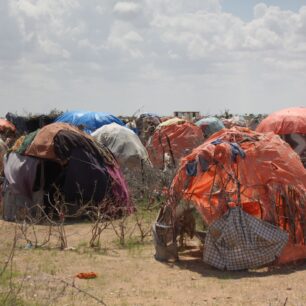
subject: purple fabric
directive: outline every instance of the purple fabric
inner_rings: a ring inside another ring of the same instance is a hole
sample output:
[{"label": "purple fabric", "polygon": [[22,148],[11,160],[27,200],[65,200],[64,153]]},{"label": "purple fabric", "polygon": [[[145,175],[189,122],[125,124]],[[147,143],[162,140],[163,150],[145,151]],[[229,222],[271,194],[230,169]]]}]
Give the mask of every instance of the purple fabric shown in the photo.
[{"label": "purple fabric", "polygon": [[117,166],[112,166],[106,165],[107,170],[109,174],[113,180],[112,187],[112,192],[115,198],[116,204],[121,208],[126,208],[127,212],[128,213],[132,213],[134,210],[134,206],[130,199],[127,185],[124,179],[119,167],[116,165]]}]

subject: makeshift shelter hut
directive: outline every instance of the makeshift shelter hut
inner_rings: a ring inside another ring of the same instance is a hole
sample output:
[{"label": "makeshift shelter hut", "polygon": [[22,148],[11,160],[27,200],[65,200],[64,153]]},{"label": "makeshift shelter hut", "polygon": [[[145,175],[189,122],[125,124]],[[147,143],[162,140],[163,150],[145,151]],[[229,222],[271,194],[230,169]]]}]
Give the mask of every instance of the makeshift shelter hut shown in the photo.
[{"label": "makeshift shelter hut", "polygon": [[273,132],[277,134],[289,144],[295,151],[300,157],[306,169],[306,107],[295,107],[293,108],[289,108],[278,111],[271,114],[263,120],[261,122],[256,129],[257,132]]},{"label": "makeshift shelter hut", "polygon": [[143,113],[138,116],[135,121],[139,134],[138,134],[143,144],[146,144],[148,140],[153,134],[156,128],[160,123],[160,118],[157,114],[151,113]]},{"label": "makeshift shelter hut", "polygon": [[[277,258],[279,264],[306,258],[306,171],[296,153],[279,137],[272,133],[263,134],[254,132],[244,128],[233,128],[221,130],[183,159],[175,177],[170,191],[171,197],[165,212],[170,211],[171,218],[164,213],[159,217],[155,226],[155,239],[157,252],[156,257],[164,260],[163,255],[167,254],[168,246],[175,250],[176,210],[179,204],[177,198],[194,205],[201,215],[208,228],[204,246],[203,258],[205,262],[220,269],[236,270],[256,267],[271,263]],[[160,256],[159,249],[164,252]]]},{"label": "makeshift shelter hut", "polygon": [[131,130],[125,127],[121,126],[116,123],[111,123],[100,128],[91,134],[93,138],[95,138],[97,142],[107,147],[114,155],[117,159],[120,164],[122,169],[126,168],[130,170],[137,168],[141,169],[146,163],[150,164],[150,163],[147,151],[141,142],[138,136]]},{"label": "makeshift shelter hut", "polygon": [[215,117],[206,117],[208,118],[203,118],[199,120],[195,123],[197,126],[201,127],[204,137],[207,138],[209,137],[220,130],[225,128],[224,123],[223,125],[222,121]]},{"label": "makeshift shelter hut", "polygon": [[107,124],[116,123],[120,125],[124,126],[124,123],[118,118],[111,114],[103,112],[76,111],[70,111],[64,113],[57,118],[54,122],[63,122],[71,124],[79,127],[83,129],[86,133],[90,134],[99,128]]},{"label": "makeshift shelter hut", "polygon": [[17,140],[11,152],[5,158],[4,170],[5,176],[4,199],[4,220],[15,220],[19,212],[26,210],[32,215],[36,215],[38,211],[38,205],[48,208],[54,204],[54,197],[58,192],[62,195],[64,202],[69,204],[69,210],[75,212],[83,204],[98,205],[107,199],[108,207],[104,207],[109,214],[125,211],[130,212],[134,209],[130,202],[126,184],[122,176],[115,158],[107,148],[95,142],[91,136],[84,133],[73,126],[65,123],[53,123]]},{"label": "makeshift shelter hut", "polygon": [[151,139],[148,143],[146,147],[148,151],[150,159],[153,165],[162,169],[169,166],[174,168],[179,165],[179,160],[184,156],[190,153],[192,149],[204,142],[203,134],[201,128],[183,119],[173,118],[160,124],[157,128]]}]

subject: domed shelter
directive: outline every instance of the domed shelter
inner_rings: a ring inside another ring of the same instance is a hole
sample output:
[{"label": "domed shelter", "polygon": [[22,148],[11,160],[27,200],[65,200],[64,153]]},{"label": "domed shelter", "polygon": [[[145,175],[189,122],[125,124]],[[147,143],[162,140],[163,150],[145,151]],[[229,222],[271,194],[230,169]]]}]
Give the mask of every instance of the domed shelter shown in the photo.
[{"label": "domed shelter", "polygon": [[208,117],[198,120],[195,124],[198,126],[202,129],[204,137],[207,138],[209,137],[220,130],[225,128],[225,127],[222,121],[215,117]]},{"label": "domed shelter", "polygon": [[111,114],[103,112],[78,111],[70,111],[64,113],[57,118],[54,122],[62,122],[71,124],[82,128],[85,132],[89,134],[93,132],[97,129],[107,124],[116,123],[123,126],[124,124],[120,119]]},{"label": "domed shelter", "polygon": [[256,129],[257,132],[273,132],[281,136],[295,151],[301,158],[305,168],[306,168],[306,107],[295,107],[293,108],[289,108],[278,111],[271,114],[263,120],[261,122]]},{"label": "domed shelter", "polygon": [[190,153],[193,148],[204,142],[203,134],[201,128],[183,119],[173,118],[160,124],[157,128],[151,139],[146,146],[149,154],[150,159],[153,165],[162,169],[168,166],[176,167],[182,157]]},{"label": "domed shelter", "polygon": [[143,113],[138,116],[135,122],[137,128],[139,132],[139,137],[144,145],[153,134],[156,128],[160,123],[161,122],[160,118],[157,114],[151,113]]},{"label": "domed shelter", "polygon": [[[286,263],[306,258],[306,226],[305,222],[306,210],[306,171],[296,153],[279,137],[271,133],[263,134],[254,132],[244,128],[233,128],[221,130],[183,159],[175,177],[171,189],[171,198],[168,204],[172,212],[176,210],[180,202],[190,203],[197,209],[208,229],[204,245],[203,258],[205,262],[219,269],[237,270],[257,267],[271,263],[277,258],[278,263]],[[161,235],[154,240],[166,249],[169,242]],[[159,222],[154,226],[161,228]],[[174,221],[177,216],[173,215]]]},{"label": "domed shelter", "polygon": [[120,163],[121,167],[125,167],[130,169],[137,168],[141,168],[144,163],[150,163],[147,151],[141,142],[138,136],[131,130],[125,127],[121,126],[116,123],[111,123],[100,128],[91,134],[96,140],[99,143],[106,146],[115,156]]},{"label": "domed shelter", "polygon": [[64,202],[69,204],[69,210],[76,211],[79,207],[88,203],[92,205],[98,205],[105,200],[109,203],[105,210],[114,212],[124,209],[130,213],[133,209],[130,202],[126,184],[122,176],[116,160],[110,151],[104,146],[98,144],[91,136],[84,133],[73,126],[65,123],[54,123],[18,139],[10,153],[5,156],[4,163],[5,182],[4,191],[4,219],[14,221],[20,210],[28,210],[35,215],[39,206],[48,209],[54,205],[56,195],[60,194]]}]

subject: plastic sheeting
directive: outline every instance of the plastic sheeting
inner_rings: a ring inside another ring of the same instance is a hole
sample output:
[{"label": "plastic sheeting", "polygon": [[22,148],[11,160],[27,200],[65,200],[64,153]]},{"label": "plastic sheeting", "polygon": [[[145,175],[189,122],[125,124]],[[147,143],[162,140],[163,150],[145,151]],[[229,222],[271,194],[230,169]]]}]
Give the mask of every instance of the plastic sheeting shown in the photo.
[{"label": "plastic sheeting", "polygon": [[220,130],[225,128],[224,123],[223,125],[222,121],[215,117],[209,117],[201,119],[195,123],[197,126],[201,127],[205,137],[209,137]]},{"label": "plastic sheeting", "polygon": [[82,126],[84,127],[84,131],[90,134],[91,133],[102,126],[116,122],[114,123],[116,123],[123,126],[124,124],[120,119],[111,114],[103,112],[76,111],[69,111],[71,112],[66,112],[60,116],[56,119],[56,122],[63,122],[72,124],[76,126]]},{"label": "plastic sheeting", "polygon": [[167,162],[165,159],[166,155],[170,157],[171,162],[174,166],[178,165],[180,158],[190,153],[191,150],[199,145],[204,142],[203,134],[201,128],[189,122],[185,122],[181,124],[173,124],[166,126],[159,127],[155,132],[150,142],[148,143],[147,148],[149,155],[150,159],[154,166],[161,168],[164,168]]},{"label": "plastic sheeting", "polygon": [[129,161],[133,165],[137,164],[140,165],[141,161],[147,162],[149,158],[147,151],[141,142],[139,138],[134,132],[127,128],[114,123],[107,125],[100,128],[91,134],[98,142],[108,147],[109,150],[114,154],[117,159],[122,165],[126,164],[129,165]]},{"label": "plastic sheeting", "polygon": [[297,107],[295,108],[289,108],[278,111],[271,114],[267,117],[260,123],[256,129],[257,132],[273,132],[278,135],[295,134],[306,134],[306,107]]},{"label": "plastic sheeting", "polygon": [[290,108],[286,109],[273,113],[261,122],[256,129],[256,131],[261,132],[273,132],[281,136],[295,151],[300,157],[306,169],[306,107],[301,107],[299,108]]},{"label": "plastic sheeting", "polygon": [[[278,136],[272,133],[262,134],[253,132],[245,128],[224,129],[215,134],[181,161],[181,165],[173,182],[171,190],[172,195],[181,194],[188,201],[192,201],[201,214],[206,223],[210,224],[223,216],[230,206],[241,206],[243,210],[253,216],[275,225],[289,233],[289,242],[279,258],[279,262],[289,262],[306,257],[306,230],[304,222],[306,214],[306,172],[297,154]],[[196,161],[198,165],[197,176],[188,176],[186,172],[186,164],[191,161]],[[235,162],[232,158],[232,148],[231,143],[237,143],[245,153],[245,157],[238,155]],[[199,162],[199,157],[204,158],[209,164],[209,169],[203,171]],[[219,138],[224,142],[211,143]]]}]

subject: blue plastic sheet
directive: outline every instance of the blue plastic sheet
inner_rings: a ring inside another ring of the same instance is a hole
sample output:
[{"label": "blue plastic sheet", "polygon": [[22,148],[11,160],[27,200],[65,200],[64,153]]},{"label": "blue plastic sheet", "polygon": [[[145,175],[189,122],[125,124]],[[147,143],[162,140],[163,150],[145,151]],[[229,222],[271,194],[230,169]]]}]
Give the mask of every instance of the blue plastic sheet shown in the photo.
[{"label": "blue plastic sheet", "polygon": [[197,174],[197,161],[193,160],[195,161],[189,161],[186,165],[186,171],[187,175],[192,176],[196,176]]},{"label": "blue plastic sheet", "polygon": [[238,155],[239,155],[243,158],[245,158],[246,154],[242,148],[236,143],[232,142],[227,142],[220,139],[216,139],[215,141],[211,142],[213,145],[217,145],[222,143],[226,143],[230,144],[231,148],[232,158],[233,161],[236,161]]},{"label": "blue plastic sheet", "polygon": [[66,112],[57,118],[55,122],[62,122],[69,123],[76,126],[84,126],[84,131],[90,134],[102,126],[113,123],[116,123],[124,127],[124,123],[118,118],[111,114],[103,112],[76,111],[69,111],[71,112]]}]

